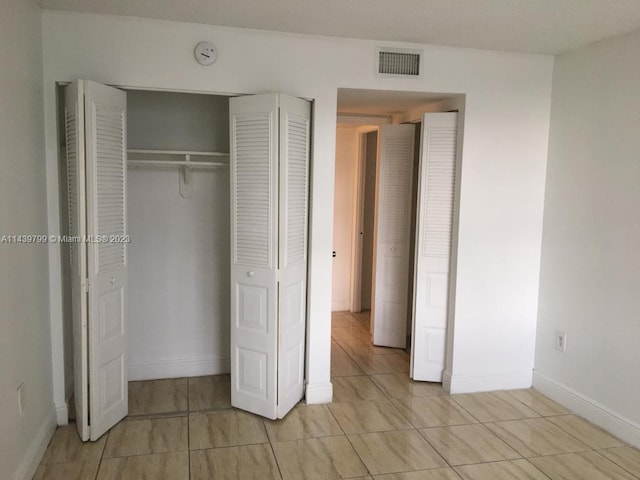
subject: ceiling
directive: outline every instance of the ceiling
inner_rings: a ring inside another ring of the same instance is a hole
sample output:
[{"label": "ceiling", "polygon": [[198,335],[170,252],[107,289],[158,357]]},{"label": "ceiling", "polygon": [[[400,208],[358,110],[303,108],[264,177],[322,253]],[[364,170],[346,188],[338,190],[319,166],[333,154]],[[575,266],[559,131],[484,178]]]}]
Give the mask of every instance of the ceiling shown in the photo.
[{"label": "ceiling", "polygon": [[178,0],[39,0],[43,8],[144,17],[215,25],[353,38],[422,43],[439,45],[546,54],[559,54],[610,37],[640,29],[640,0],[634,0]]},{"label": "ceiling", "polygon": [[339,88],[337,98],[338,114],[351,114],[378,115],[389,116],[402,113],[415,108],[444,99],[447,95],[418,92],[353,89]]}]

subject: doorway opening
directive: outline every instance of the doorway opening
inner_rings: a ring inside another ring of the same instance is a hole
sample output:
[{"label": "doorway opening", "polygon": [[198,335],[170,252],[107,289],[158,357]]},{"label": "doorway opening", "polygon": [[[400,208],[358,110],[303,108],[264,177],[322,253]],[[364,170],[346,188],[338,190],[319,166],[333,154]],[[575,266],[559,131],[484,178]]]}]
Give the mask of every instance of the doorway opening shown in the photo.
[{"label": "doorway opening", "polygon": [[[367,373],[402,372],[413,379],[441,382],[445,362],[446,326],[452,312],[452,281],[455,274],[450,267],[454,258],[457,235],[455,220],[457,207],[462,116],[458,112],[464,112],[464,95],[370,90],[338,89],[334,215],[334,248],[332,314],[332,375],[339,376],[341,371],[359,369]],[[396,361],[393,356],[404,357],[405,365]]]},{"label": "doorway opening", "polygon": [[[72,241],[64,244],[63,258],[69,259],[62,278],[66,308],[66,352],[73,352],[64,370],[73,396],[76,424],[82,440],[96,440],[128,414],[184,413],[204,409],[231,406],[273,419],[284,417],[304,396],[307,273],[308,187],[310,168],[311,101],[282,94],[246,95],[232,98],[225,95],[127,90],[87,80],[78,80],[59,89],[60,152],[59,166],[62,190],[61,229]],[[158,388],[181,400],[167,407],[140,410],[135,392],[146,395],[146,404],[159,399]],[[194,406],[190,390],[208,391],[210,401]]]}]

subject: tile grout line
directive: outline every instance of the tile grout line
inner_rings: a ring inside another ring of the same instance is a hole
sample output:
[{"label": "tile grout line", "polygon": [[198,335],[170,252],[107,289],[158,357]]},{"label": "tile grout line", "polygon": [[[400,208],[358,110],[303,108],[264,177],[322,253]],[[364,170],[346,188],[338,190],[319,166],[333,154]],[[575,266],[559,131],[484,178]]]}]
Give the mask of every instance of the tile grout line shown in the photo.
[{"label": "tile grout line", "polygon": [[[607,447],[600,449],[593,447],[570,432],[561,425],[558,425],[553,422],[549,422],[579,442],[586,446],[593,451],[604,450],[608,448],[617,448],[615,447]],[[578,415],[572,414],[566,415],[559,415],[552,417],[555,418],[562,416],[574,416],[586,422],[590,426],[615,439],[623,443],[623,442],[616,437],[610,434],[604,430],[598,427],[582,417]],[[549,418],[547,417],[543,417],[544,419]]]},{"label": "tile grout line", "polygon": [[[393,403],[392,398],[385,392],[383,390],[371,377],[377,373],[369,373],[365,372],[366,376],[369,380],[396,411],[397,411],[401,418],[405,420],[414,428],[411,428],[419,434],[415,425],[398,410]],[[360,322],[350,311],[349,313],[356,321],[360,323],[366,327],[363,322]],[[398,372],[389,372],[388,374],[395,374]],[[395,354],[397,352],[391,352]],[[381,374],[387,374],[383,372]],[[412,429],[408,429],[407,431]]]},{"label": "tile grout line", "polygon": [[[370,373],[364,370],[356,360],[354,357],[358,355],[355,354],[348,352],[343,348],[339,344],[337,339],[332,334],[331,337],[338,345],[341,349],[358,368],[363,371],[363,375],[348,375],[351,376],[366,376],[370,377],[372,374],[376,374],[376,372]],[[377,372],[379,374],[392,373],[403,373],[401,372],[389,371],[391,372]],[[392,353],[380,355],[382,356],[387,355],[398,355],[398,352],[390,352]],[[359,355],[360,356],[376,356],[374,355]],[[349,312],[350,316],[352,314]]]},{"label": "tile grout line", "polygon": [[610,461],[615,465],[617,466],[634,477],[640,480],[640,476],[630,471],[625,467],[621,465],[616,461],[607,457],[600,452],[604,450],[609,450],[617,448],[630,448],[634,450],[639,450],[635,448],[635,447],[627,445],[625,445],[621,447],[612,447],[596,450],[592,450],[597,453],[601,456]]},{"label": "tile grout line", "polygon": [[[453,470],[453,467],[444,457],[428,440],[419,430],[419,428],[414,425],[414,423],[409,420],[403,413],[398,410],[398,412],[401,416],[407,420],[409,424],[413,426],[413,430],[429,445],[436,454],[443,460],[447,467]],[[393,403],[391,396],[389,395],[380,388],[380,389],[385,397],[393,407],[397,409]],[[370,378],[371,381],[377,386],[378,386],[374,380]],[[456,475],[459,476],[457,472],[454,471]]]},{"label": "tile grout line", "polygon": [[[460,465],[452,468],[455,472],[457,474],[461,476],[457,469],[461,467],[481,465],[486,465],[499,463],[506,462],[512,462],[520,460],[524,461],[528,464],[534,469],[546,478],[550,480],[554,480],[553,479],[531,462],[530,462],[528,458],[519,458],[521,459],[507,460],[503,460],[493,461],[471,464]],[[533,458],[538,458],[536,457],[530,457]]]},{"label": "tile grout line", "polygon": [[275,449],[270,436],[264,419],[262,419],[263,427],[265,430],[265,434],[267,438],[267,442],[269,445],[281,480],[284,480],[284,475],[283,477],[282,469],[278,460],[278,458],[275,453]]},{"label": "tile grout line", "polygon": [[[454,468],[440,453],[429,441],[428,439],[421,434],[418,427],[417,427],[402,414],[402,412],[398,412],[401,416],[401,417],[406,419],[413,428],[410,430],[416,431],[425,442],[431,447],[438,457],[442,459],[446,466],[452,470],[453,470],[456,475],[461,476]],[[449,395],[447,395],[461,410],[469,415],[473,419],[477,422],[479,422],[475,425],[480,425],[486,428],[485,423],[491,423],[489,422],[483,422],[481,421],[469,411],[453,398]],[[388,401],[393,405],[391,397],[371,378],[373,374],[365,372],[365,376],[373,383],[382,394],[384,398]],[[521,457],[520,459],[527,461],[531,466],[542,473],[545,477],[550,478],[542,472],[517,451],[515,452]],[[359,366],[352,357],[352,355],[341,347],[337,341],[338,345],[345,353],[355,363]],[[508,446],[510,446],[502,438],[496,435],[497,438]],[[490,463],[492,462],[479,462],[476,464]],[[388,372],[395,375],[399,372]],[[539,413],[532,409],[536,414],[540,415]],[[490,429],[488,429],[491,433],[495,435]],[[350,441],[349,437],[346,438]],[[381,433],[379,432],[373,432],[376,433]],[[362,376],[361,374],[357,376]],[[468,425],[473,425],[472,423]],[[409,431],[408,429],[404,431]]]},{"label": "tile grout line", "polygon": [[[509,396],[507,397],[498,396],[499,399],[508,404],[510,404],[518,410],[518,405],[523,405],[538,415],[538,417],[531,417],[517,418],[506,420],[501,420],[481,421],[452,396],[447,394],[443,395],[453,400],[453,404],[478,423],[462,424],[467,426],[478,425],[488,430],[497,438],[508,446],[512,448],[509,442],[498,433],[493,431],[489,426],[504,422],[523,422],[542,419],[546,420],[546,424],[556,427],[570,438],[582,445],[587,449],[576,452],[553,453],[545,455],[536,454],[527,458],[518,451],[514,449],[522,458],[518,459],[508,459],[489,461],[484,461],[454,466],[450,464],[420,431],[426,429],[445,428],[454,427],[457,425],[447,425],[428,427],[418,427],[408,420],[405,415],[394,406],[393,401],[405,398],[392,396],[390,392],[399,393],[404,393],[405,389],[405,385],[398,385],[398,389],[392,388],[388,392],[379,384],[373,379],[377,375],[393,375],[397,377],[403,376],[408,376],[401,372],[376,372],[368,373],[363,371],[361,375],[336,375],[335,378],[360,377],[367,377],[369,383],[373,383],[375,387],[372,393],[375,392],[375,400],[379,398],[388,402],[397,410],[398,415],[409,423],[413,427],[409,429],[400,429],[396,428],[379,432],[362,432],[352,434],[356,436],[371,434],[382,434],[395,431],[402,432],[408,432],[412,430],[418,433],[419,437],[425,441],[427,445],[432,448],[436,455],[441,458],[444,463],[443,467],[450,469],[452,473],[458,477],[462,478],[462,474],[458,472],[459,468],[476,465],[486,465],[503,462],[512,462],[518,460],[524,460],[526,464],[537,472],[543,477],[549,479],[551,475],[544,472],[530,460],[538,458],[543,458],[580,455],[592,452],[597,453],[596,457],[604,460],[610,462],[624,472],[629,474],[633,478],[640,479],[640,476],[624,467],[621,463],[625,460],[625,457],[619,457],[617,461],[606,456],[601,452],[610,451],[621,448],[630,448],[637,453],[637,449],[630,445],[623,442],[617,446],[610,446],[602,448],[597,448],[587,444],[575,435],[567,430],[562,424],[557,424],[551,420],[561,417],[575,416],[583,420],[589,426],[601,430],[606,434],[618,440],[615,436],[611,435],[607,432],[592,424],[587,420],[572,412],[568,411],[565,413],[557,413],[550,415],[543,415],[507,390],[503,391]],[[188,478],[191,479],[191,452],[190,419],[192,414],[197,413],[207,413],[207,410],[199,411],[192,411],[190,404],[190,378],[186,377],[186,394],[187,404],[186,411],[171,412],[164,414],[156,414],[132,416],[128,416],[128,421],[149,420],[187,417],[187,442]],[[366,471],[366,475],[373,477],[374,474],[370,472],[368,467],[354,446],[354,445],[335,415],[331,408],[327,404],[326,409],[329,413],[329,417],[335,422],[341,433],[339,435],[345,437],[354,452]],[[97,459],[97,465],[95,475],[91,477],[95,480],[100,479],[102,463],[112,457],[106,457],[106,448],[110,440],[111,430],[105,433],[104,444]],[[262,419],[262,426],[266,436],[273,457],[281,479],[284,479],[283,470],[275,454],[275,443],[269,435],[266,426],[266,420]],[[352,362],[360,369],[359,365],[353,359],[355,354],[353,351],[349,353],[332,337],[332,348],[340,349],[348,359]],[[139,454],[135,455],[126,455],[112,458],[124,458],[146,456],[150,454]],[[326,435],[322,436],[312,436],[311,439],[320,439],[335,436],[333,435]],[[366,399],[360,399],[347,396],[345,401],[360,400],[368,400]],[[348,314],[358,322],[362,323],[353,313]],[[484,402],[485,405],[495,406],[495,402]],[[223,448],[237,448],[238,446],[228,447],[212,447],[212,449]],[[413,397],[413,391],[409,389],[408,397]],[[371,353],[370,355],[360,355],[363,356],[385,356]],[[224,411],[229,408],[217,409],[217,408],[212,411]],[[355,336],[347,338],[346,342],[349,342],[349,338],[359,339]],[[408,461],[404,455],[402,458],[405,463]],[[498,415],[502,413],[502,409],[498,409]],[[580,434],[582,432],[579,428],[576,433]],[[512,405],[509,399],[515,399]],[[403,360],[407,361],[406,356],[402,356]],[[407,472],[413,472],[417,470],[407,470]],[[358,395],[358,389],[356,389],[356,398]],[[74,462],[60,462],[63,463],[76,463]],[[84,463],[80,459],[77,462]],[[210,449],[199,449],[205,451]],[[359,325],[353,328],[359,328]],[[345,383],[351,384],[351,381]],[[425,397],[431,397],[430,394]],[[47,449],[52,446],[48,445]],[[483,402],[480,403],[482,407]],[[299,441],[299,439],[293,441]]]},{"label": "tile grout line", "polygon": [[478,418],[474,415],[466,408],[457,401],[456,400],[452,394],[446,394],[447,397],[452,401],[462,410],[477,422],[480,424],[489,423],[491,422],[483,422]]},{"label": "tile grout line", "polygon": [[105,439],[105,443],[102,449],[102,451],[98,462],[98,466],[96,470],[95,477],[96,480],[98,478],[104,457],[105,449],[106,451],[107,442],[111,432],[111,428],[107,433],[107,437]]},{"label": "tile grout line", "polygon": [[360,455],[349,437],[344,430],[342,426],[338,421],[333,412],[328,406],[327,409],[334,420],[342,432],[342,433],[346,439],[359,460],[364,467],[367,472],[368,477],[374,475],[370,471],[364,460]]},{"label": "tile grout line", "polygon": [[523,405],[533,411],[541,417],[545,418],[548,417],[544,415],[537,410],[532,406],[528,405],[524,402],[518,398],[516,397],[507,390],[505,390],[505,393],[518,402],[522,405]]},{"label": "tile grout line", "polygon": [[188,466],[187,464],[188,470],[187,468],[188,474],[188,480],[191,480],[191,452],[190,437],[191,439],[190,430],[191,409],[190,406],[190,380],[187,376],[187,406],[186,404],[187,412],[187,458]]},{"label": "tile grout line", "polygon": [[[327,405],[327,410],[333,419],[340,429],[342,433],[346,439],[359,460],[364,467],[367,472],[368,476],[372,477],[374,475],[370,471],[364,460],[358,452],[353,443],[342,427],[334,413]],[[345,350],[345,354],[350,358],[351,358],[349,354]],[[369,375],[365,374],[366,377],[369,378]],[[356,376],[364,376],[362,375],[353,375]],[[343,351],[344,349],[338,345]]]},{"label": "tile grout line", "polygon": [[[530,457],[523,458],[528,461],[531,459],[542,458],[549,458],[561,456],[576,455],[582,453],[589,453],[591,452],[596,453],[604,459],[609,461],[622,470],[629,474],[635,478],[640,478],[632,472],[628,470],[623,466],[605,456],[600,453],[601,450],[607,450],[607,448],[599,450],[592,450],[586,451],[586,450],[575,452],[557,453],[546,455],[537,455]],[[537,468],[531,461],[530,463],[535,467]],[[622,448],[620,447],[610,447],[613,448]]]},{"label": "tile grout line", "polygon": [[[458,406],[483,425],[488,424],[493,424],[501,422],[522,421],[527,420],[557,418],[558,417],[576,415],[571,413],[572,412],[550,415],[544,415],[519,399],[513,395],[507,390],[503,390],[503,391],[522,405],[531,410],[539,416],[535,417],[516,418],[507,420],[491,420],[484,422],[475,416],[459,402],[455,399],[453,395],[448,395]],[[560,426],[552,422],[551,423],[555,426],[561,429],[565,433],[592,450],[596,450]],[[479,392],[482,393],[494,393],[492,392]],[[474,395],[472,393],[466,395]]]},{"label": "tile grout line", "polygon": [[[373,384],[377,391],[382,394],[382,397],[395,409],[396,409],[401,418],[407,421],[412,427],[411,429],[404,429],[390,430],[393,431],[415,431],[421,439],[423,439],[427,444],[444,463],[449,468],[453,468],[448,462],[419,431],[415,425],[393,405],[392,399],[371,377],[373,375],[365,372],[365,375],[369,381]],[[359,459],[365,467],[369,475],[373,476],[363,459],[360,455],[348,436],[344,431],[344,430],[335,417],[334,413],[329,409],[330,413],[334,418],[345,435]],[[364,432],[367,433],[385,433],[383,432]],[[397,374],[397,372],[390,372],[390,374]],[[457,472],[454,473],[458,476]]]}]

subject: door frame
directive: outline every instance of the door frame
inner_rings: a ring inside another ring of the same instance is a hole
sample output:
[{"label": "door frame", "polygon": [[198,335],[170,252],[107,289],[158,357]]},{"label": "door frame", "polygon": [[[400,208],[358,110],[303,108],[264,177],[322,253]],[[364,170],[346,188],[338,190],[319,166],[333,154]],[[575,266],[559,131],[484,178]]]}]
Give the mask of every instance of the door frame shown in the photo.
[{"label": "door frame", "polygon": [[[447,322],[445,336],[445,369],[443,375],[443,385],[448,392],[450,381],[450,374],[449,370],[452,360],[452,348],[454,336],[456,285],[458,239],[459,235],[459,225],[462,161],[462,151],[464,132],[465,111],[464,104],[453,97],[447,101],[438,102],[431,107],[413,109],[397,118],[399,123],[414,124],[421,124],[423,113],[452,112],[457,112],[456,171],[454,181],[453,215],[451,237],[451,253],[448,286]],[[351,312],[361,312],[361,306],[360,287],[361,289],[362,244],[359,233],[361,229],[364,209],[363,194],[364,159],[366,152],[364,141],[366,133],[379,130],[379,126],[370,125],[358,128],[358,151],[354,189],[354,218],[352,234],[352,246],[353,250],[351,277],[350,308]],[[414,305],[411,301],[408,307],[412,310],[411,317],[410,331],[413,336],[415,320],[413,310]],[[414,277],[415,275],[416,253],[411,251],[411,261],[414,265]],[[417,217],[411,219],[412,223],[418,221]],[[373,324],[370,324],[370,332],[373,333]]]},{"label": "door frame", "polygon": [[352,257],[350,291],[350,312],[361,312],[362,260],[362,255],[363,241],[361,233],[363,231],[364,217],[364,189],[366,165],[366,135],[373,132],[379,132],[379,126],[375,125],[366,125],[355,129],[358,136],[358,147],[356,167],[354,178],[354,218],[351,235],[352,239]]},{"label": "door frame", "polygon": [[[65,260],[60,242],[50,242],[48,246],[50,258],[57,259],[54,278],[48,291],[55,294],[56,309],[50,304],[50,321],[54,329],[51,340],[51,358],[53,374],[53,401],[56,408],[56,422],[58,426],[68,425],[73,401],[73,379],[74,375],[73,354],[71,354],[71,372],[67,372],[67,355],[70,347],[66,345],[65,330],[71,323],[70,313],[65,306],[67,283],[70,289],[70,279],[68,269],[64,264]],[[45,145],[51,143],[57,145],[50,155],[55,163],[53,174],[48,181],[56,185],[55,200],[50,198],[47,204],[49,221],[54,216],[56,230],[49,229],[48,234],[61,235],[60,221],[69,213],[62,209],[61,198],[67,193],[61,189],[60,181],[67,182],[62,174],[66,172],[66,158],[65,149],[60,147],[59,142],[60,131],[64,132],[64,121],[60,114],[64,107],[64,88],[74,82],[69,80],[52,81],[54,86],[51,92],[46,89],[44,101],[45,107]],[[126,91],[143,91],[165,93],[184,93],[198,95],[208,95],[232,98],[242,96],[257,95],[261,92],[229,92],[172,88],[161,88],[143,85],[132,85],[104,81],[103,85]],[[308,175],[309,196],[313,179],[313,134],[315,98],[300,96],[298,98],[309,101],[311,106],[310,121],[310,135]],[[309,238],[307,244],[307,293],[305,297],[307,304],[305,319],[305,330],[309,332],[310,322],[308,305],[309,297],[311,251]],[[305,397],[309,366],[308,334],[304,344],[304,373]],[[311,197],[308,201],[308,235],[310,235],[312,220]],[[47,114],[48,107],[53,114],[50,118]],[[53,272],[50,265],[49,273]],[[46,93],[52,93],[51,98]]]}]

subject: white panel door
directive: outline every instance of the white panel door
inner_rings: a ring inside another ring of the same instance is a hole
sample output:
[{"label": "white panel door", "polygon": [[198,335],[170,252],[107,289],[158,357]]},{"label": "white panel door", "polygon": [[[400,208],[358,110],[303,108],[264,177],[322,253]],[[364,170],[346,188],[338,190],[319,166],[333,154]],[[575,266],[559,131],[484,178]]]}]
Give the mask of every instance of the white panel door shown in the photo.
[{"label": "white panel door", "polygon": [[417,211],[414,298],[414,312],[411,357],[411,377],[415,380],[441,382],[444,368],[449,282],[452,236],[456,167],[457,113],[428,113],[423,116]]},{"label": "white panel door", "polygon": [[279,236],[279,275],[278,296],[279,316],[278,327],[279,331],[278,348],[278,418],[283,418],[304,395],[304,372],[306,313],[308,185],[310,122],[310,103],[304,100],[279,94],[280,114],[280,161],[279,172],[280,180],[279,203],[280,207]]},{"label": "white panel door", "polygon": [[[72,299],[73,348],[74,368],[74,401],[77,430],[83,441],[89,440],[89,424],[87,318],[87,259],[86,244],[78,242],[69,243]],[[80,80],[65,87],[64,123],[65,127],[69,230],[69,236],[82,237],[86,232],[85,161],[84,98],[84,83]]]},{"label": "white panel door", "polygon": [[89,347],[89,370],[90,438],[95,441],[128,413],[126,311],[127,254],[125,241],[126,229],[126,95],[123,91],[89,81],[84,81],[85,107],[85,129],[87,204],[87,233],[90,237],[87,246],[88,299],[89,317],[88,341]]},{"label": "white panel door", "polygon": [[278,99],[276,94],[230,98],[231,236],[231,403],[235,407],[273,419],[277,418],[277,390],[278,294],[277,289],[278,233]]},{"label": "white panel door", "polygon": [[373,341],[374,345],[402,348],[406,348],[406,327],[407,323],[410,246],[411,199],[414,153],[414,125],[387,125],[380,128],[379,134],[376,203],[374,270],[374,278],[372,310]]}]

